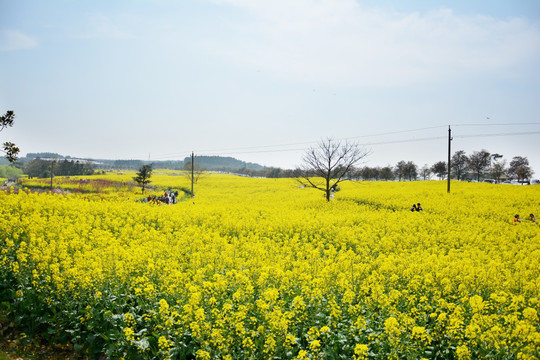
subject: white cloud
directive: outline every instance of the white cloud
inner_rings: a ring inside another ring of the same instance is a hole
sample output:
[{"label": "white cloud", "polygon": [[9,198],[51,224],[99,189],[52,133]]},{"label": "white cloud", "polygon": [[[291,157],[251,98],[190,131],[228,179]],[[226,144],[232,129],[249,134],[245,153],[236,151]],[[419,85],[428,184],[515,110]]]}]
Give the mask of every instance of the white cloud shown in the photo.
[{"label": "white cloud", "polygon": [[274,73],[280,76],[307,82],[332,84],[386,86],[397,86],[510,69],[524,62],[538,62],[540,58],[540,24],[521,19],[497,19],[486,16],[471,16],[459,15],[448,9],[438,9],[425,13],[403,13],[373,8],[364,8],[354,0],[286,0],[263,1],[231,0],[217,3],[231,5],[246,11],[245,21],[235,24],[238,37],[217,46],[216,52],[229,60]]},{"label": "white cloud", "polygon": [[0,51],[14,51],[34,48],[39,45],[37,40],[18,31],[12,30],[2,30],[0,33]]}]

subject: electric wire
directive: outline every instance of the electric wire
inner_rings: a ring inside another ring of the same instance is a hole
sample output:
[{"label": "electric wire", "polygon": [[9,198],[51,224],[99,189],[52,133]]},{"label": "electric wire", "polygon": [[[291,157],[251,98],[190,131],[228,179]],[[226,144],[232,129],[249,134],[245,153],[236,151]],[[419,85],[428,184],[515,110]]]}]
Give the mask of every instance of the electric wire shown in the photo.
[{"label": "electric wire", "polygon": [[540,123],[536,122],[532,122],[528,123],[497,123],[483,124],[485,123],[479,124],[450,124],[450,126],[458,127],[463,126],[516,126],[535,125],[540,125]]},{"label": "electric wire", "polygon": [[459,138],[465,138],[486,137],[507,136],[532,135],[533,134],[540,134],[540,130],[536,132],[529,132],[509,133],[488,134],[478,134],[462,135],[458,135],[452,137]]},{"label": "electric wire", "polygon": [[[317,141],[303,142],[269,145],[264,145],[244,147],[221,148],[201,150],[196,153],[201,155],[215,154],[224,155],[266,153],[272,153],[287,152],[306,151],[305,147],[296,147],[297,146],[317,144]],[[540,123],[492,123],[490,124],[455,124],[435,126],[413,129],[365,135],[336,139],[336,141],[346,141],[356,139],[380,136],[392,135],[420,131],[444,128],[448,126],[460,127],[465,126],[513,126],[540,125]],[[358,146],[370,146],[427,141],[445,139],[445,135],[436,137],[416,138],[375,142],[359,143]],[[525,135],[540,134],[539,130],[530,132],[518,132],[506,133],[484,134],[477,134],[453,135],[453,138],[466,138],[487,137],[510,136],[520,136]],[[151,157],[155,160],[169,160],[180,155],[184,155],[190,151],[169,153]],[[278,147],[283,147],[286,146],[294,146],[296,148],[278,149],[272,149]]]},{"label": "electric wire", "polygon": [[[307,142],[302,142],[281,144],[271,145],[264,145],[244,147],[222,148],[201,150],[197,153],[208,153],[217,152],[221,153],[228,152],[235,150],[242,150],[253,149],[270,148],[288,146],[292,146],[309,145],[315,144],[319,141],[311,141]],[[390,135],[420,131],[447,127],[444,125],[438,125],[440,126],[435,126],[413,129],[389,132],[382,133],[378,133],[366,135],[362,135],[353,137],[341,138],[335,140],[337,141],[345,141],[355,139],[370,137]],[[152,157],[155,159],[167,158],[171,156],[178,155],[186,154],[185,150],[184,152],[179,152],[162,154]],[[260,150],[258,151],[253,151],[253,153],[266,152],[273,152],[271,151],[264,151]],[[292,151],[287,149],[288,150],[272,150],[277,152],[286,151]],[[248,152],[243,151],[241,152],[234,152],[237,153],[252,153]],[[303,148],[299,150],[306,150]]]}]

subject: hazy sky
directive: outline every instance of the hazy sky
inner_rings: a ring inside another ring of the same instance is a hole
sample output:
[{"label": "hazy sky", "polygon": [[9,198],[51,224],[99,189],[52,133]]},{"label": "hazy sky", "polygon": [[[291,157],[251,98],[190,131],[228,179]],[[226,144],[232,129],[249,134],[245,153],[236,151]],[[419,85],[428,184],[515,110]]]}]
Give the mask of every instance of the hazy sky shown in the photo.
[{"label": "hazy sky", "polygon": [[0,0],[0,112],[15,110],[15,126],[0,132],[0,141],[14,141],[23,155],[29,152],[54,152],[72,156],[117,159],[182,159],[190,154],[231,156],[269,166],[292,167],[300,165],[303,151],[326,137],[360,142],[372,151],[365,165],[376,166],[395,165],[399,160],[413,161],[420,167],[447,158],[448,125],[452,125],[452,151],[465,150],[467,154],[483,149],[502,154],[508,162],[515,155],[527,156],[539,179],[540,173],[540,0],[433,1],[278,0],[124,1],[46,1]]}]

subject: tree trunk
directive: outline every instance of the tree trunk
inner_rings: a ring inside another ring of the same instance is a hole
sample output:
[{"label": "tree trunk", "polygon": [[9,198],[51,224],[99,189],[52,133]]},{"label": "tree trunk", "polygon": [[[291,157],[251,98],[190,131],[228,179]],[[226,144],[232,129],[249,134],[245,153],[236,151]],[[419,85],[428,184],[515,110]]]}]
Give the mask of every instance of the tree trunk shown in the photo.
[{"label": "tree trunk", "polygon": [[328,177],[326,180],[326,199],[329,203],[330,199],[330,180]]}]

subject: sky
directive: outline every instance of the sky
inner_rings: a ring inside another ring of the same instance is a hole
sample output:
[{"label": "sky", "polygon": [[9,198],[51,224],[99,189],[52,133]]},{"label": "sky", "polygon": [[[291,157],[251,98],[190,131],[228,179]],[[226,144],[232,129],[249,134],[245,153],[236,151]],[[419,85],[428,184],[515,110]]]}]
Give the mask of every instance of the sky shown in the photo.
[{"label": "sky", "polygon": [[339,0],[264,0],[136,1],[0,0],[0,113],[15,111],[15,125],[0,132],[0,142],[10,141],[19,146],[22,155],[33,152],[53,152],[74,157],[115,159],[180,160],[191,154],[231,156],[244,161],[285,168],[300,166],[305,151],[325,139],[358,144],[370,152],[361,166],[391,166],[402,160],[415,162],[419,167],[448,159],[448,128],[452,134],[451,151],[463,150],[469,155],[482,149],[503,155],[508,163],[515,156],[527,156],[536,178],[540,176],[540,0],[441,1]]}]

